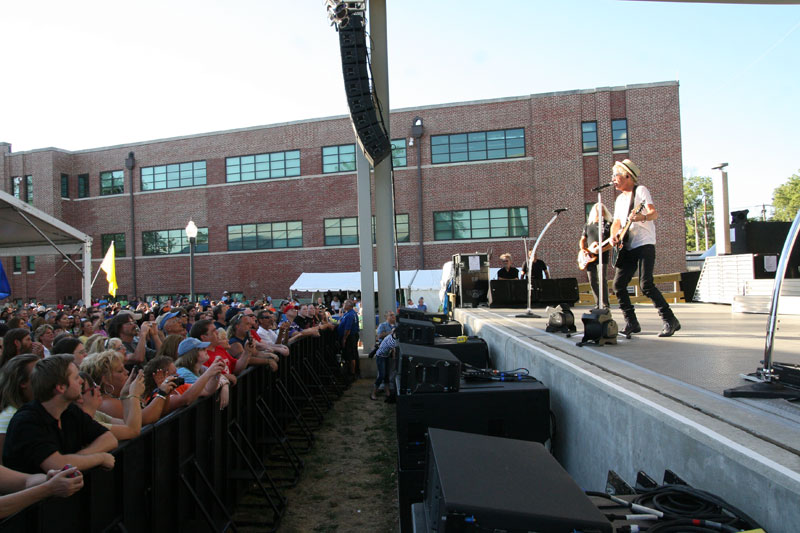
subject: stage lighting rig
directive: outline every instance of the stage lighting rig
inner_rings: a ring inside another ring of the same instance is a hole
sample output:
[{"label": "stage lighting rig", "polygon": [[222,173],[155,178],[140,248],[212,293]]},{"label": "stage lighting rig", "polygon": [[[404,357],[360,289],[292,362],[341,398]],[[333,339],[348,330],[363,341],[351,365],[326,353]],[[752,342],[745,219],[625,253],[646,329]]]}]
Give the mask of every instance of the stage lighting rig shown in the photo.
[{"label": "stage lighting rig", "polygon": [[[340,28],[348,26],[350,20],[350,16],[355,14],[362,15],[366,10],[366,2],[346,2],[339,0],[326,0],[325,3],[331,25],[336,26],[337,32]],[[363,17],[360,19],[363,21]]]}]

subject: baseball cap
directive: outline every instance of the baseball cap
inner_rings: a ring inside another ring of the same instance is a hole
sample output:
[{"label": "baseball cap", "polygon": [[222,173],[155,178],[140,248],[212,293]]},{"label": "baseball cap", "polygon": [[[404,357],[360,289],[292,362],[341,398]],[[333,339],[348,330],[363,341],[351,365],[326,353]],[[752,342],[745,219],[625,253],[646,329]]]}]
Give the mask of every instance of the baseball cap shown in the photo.
[{"label": "baseball cap", "polygon": [[178,356],[182,356],[191,350],[197,348],[207,348],[211,344],[208,342],[204,342],[197,339],[193,337],[188,337],[179,343],[177,351]]},{"label": "baseball cap", "polygon": [[165,325],[167,321],[179,315],[179,313],[177,312],[169,312],[160,316],[158,320],[158,328],[163,331]]}]

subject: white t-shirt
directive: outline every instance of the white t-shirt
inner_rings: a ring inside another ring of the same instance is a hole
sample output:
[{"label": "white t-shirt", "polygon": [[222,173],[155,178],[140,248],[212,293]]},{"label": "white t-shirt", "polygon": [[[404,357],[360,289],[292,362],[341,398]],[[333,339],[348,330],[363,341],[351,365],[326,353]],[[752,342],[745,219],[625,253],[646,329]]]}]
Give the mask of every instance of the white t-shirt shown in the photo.
[{"label": "white t-shirt", "polygon": [[[628,242],[625,246],[625,249],[632,249],[649,244],[656,245],[656,235],[654,221],[649,221],[633,222],[628,230],[629,238]],[[614,219],[619,220],[622,228],[626,224],[630,202],[630,194],[621,193],[617,198],[615,204]],[[652,198],[649,191],[646,187],[640,185],[636,188],[633,212],[637,209],[643,201],[645,206],[653,204]]]},{"label": "white t-shirt", "polygon": [[267,330],[260,326],[257,331],[258,336],[264,341],[269,343],[276,344],[277,338],[277,330]]}]

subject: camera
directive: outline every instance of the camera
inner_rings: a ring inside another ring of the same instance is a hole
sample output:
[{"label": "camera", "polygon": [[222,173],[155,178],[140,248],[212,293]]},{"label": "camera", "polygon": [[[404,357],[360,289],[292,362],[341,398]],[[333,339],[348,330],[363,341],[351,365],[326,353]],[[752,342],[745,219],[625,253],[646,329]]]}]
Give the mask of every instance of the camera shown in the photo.
[{"label": "camera", "polygon": [[175,384],[176,388],[179,387],[185,383],[185,381],[183,377],[176,377],[171,381]]}]

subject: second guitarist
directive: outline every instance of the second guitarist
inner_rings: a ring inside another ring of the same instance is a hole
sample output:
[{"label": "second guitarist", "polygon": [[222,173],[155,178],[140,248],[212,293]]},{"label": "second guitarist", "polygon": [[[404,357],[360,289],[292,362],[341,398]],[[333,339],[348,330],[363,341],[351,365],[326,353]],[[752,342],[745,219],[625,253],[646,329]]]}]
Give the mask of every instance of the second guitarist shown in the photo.
[{"label": "second guitarist", "polygon": [[652,301],[663,321],[663,327],[658,337],[670,337],[682,327],[669,305],[653,281],[656,237],[654,222],[658,216],[649,191],[645,186],[638,185],[639,167],[629,159],[614,163],[613,172],[613,184],[620,193],[615,202],[614,218],[611,230],[613,244],[618,244],[617,237],[619,230],[628,220],[632,205],[645,204],[642,212],[630,214],[631,224],[628,233],[629,239],[624,245],[624,252],[616,265],[613,287],[625,319],[626,325],[620,333],[627,335],[641,332],[641,327],[638,321],[626,287],[638,269],[641,291]]},{"label": "second guitarist", "polygon": [[[599,241],[604,242],[610,240],[612,216],[608,209],[603,204],[595,204],[592,208],[579,243],[581,254],[579,260],[585,262],[585,270],[596,302],[599,308],[598,277],[598,266],[597,255]],[[608,244],[603,247],[602,261],[604,270],[603,297],[603,307],[609,308],[608,279],[605,275],[609,262],[609,250],[612,246]],[[602,238],[598,240],[598,219],[601,209],[603,221],[603,233]]]}]

